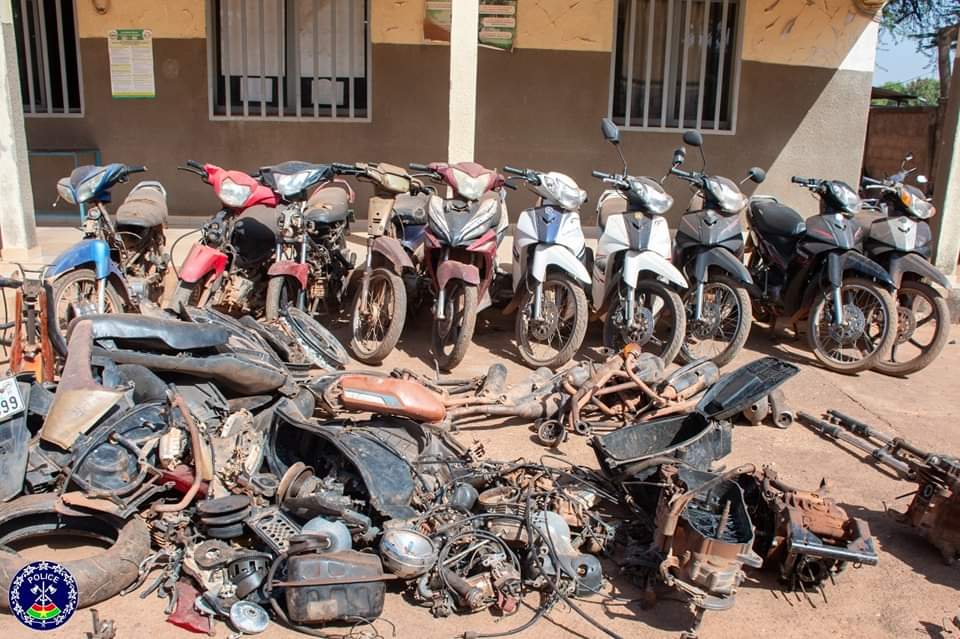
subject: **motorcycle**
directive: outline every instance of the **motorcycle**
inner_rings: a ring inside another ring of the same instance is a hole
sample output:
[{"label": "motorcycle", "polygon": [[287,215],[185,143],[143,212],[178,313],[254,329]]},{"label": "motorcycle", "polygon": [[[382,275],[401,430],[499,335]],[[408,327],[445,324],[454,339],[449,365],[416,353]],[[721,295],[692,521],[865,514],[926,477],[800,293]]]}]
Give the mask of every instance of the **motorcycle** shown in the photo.
[{"label": "motorcycle", "polygon": [[[897,335],[889,357],[878,362],[873,369],[892,375],[906,375],[925,368],[939,355],[949,338],[950,326],[949,308],[942,294],[928,283],[934,283],[948,290],[952,289],[950,280],[929,262],[932,236],[927,220],[936,215],[936,209],[920,189],[905,183],[914,169],[907,169],[905,165],[913,159],[909,153],[902,162],[900,171],[884,180],[862,179],[865,190],[878,192],[876,204],[881,216],[866,214],[859,220],[868,232],[863,244],[865,253],[887,269],[897,287],[896,297],[898,324]],[[926,176],[918,175],[915,182],[922,185],[927,183]]]},{"label": "motorcycle", "polygon": [[889,354],[895,337],[896,309],[891,292],[895,282],[883,267],[867,257],[858,248],[863,229],[852,219],[862,205],[859,196],[845,182],[793,176],[792,182],[809,190],[820,199],[820,212],[805,221],[797,212],[769,196],[754,196],[749,204],[748,217],[750,227],[748,268],[755,283],[753,304],[760,318],[769,317],[777,333],[788,327],[796,330],[805,320],[808,343],[816,358],[828,368],[841,373],[853,373],[869,369]]},{"label": "motorcycle", "polygon": [[[695,209],[692,200],[687,212],[681,219],[675,237],[674,261],[694,286],[684,298],[686,310],[686,336],[680,351],[680,358],[685,364],[701,359],[711,359],[718,367],[728,364],[742,348],[749,334],[752,322],[752,310],[749,291],[754,282],[742,261],[744,242],[740,213],[747,207],[749,200],[741,191],[739,185],[728,178],[706,174],[703,138],[699,131],[687,131],[683,137],[684,142],[700,150],[702,164],[700,171],[686,172],[679,167],[685,162],[686,152],[683,146],[675,151],[670,173],[691,185],[695,198],[700,198],[702,205]],[[766,172],[755,166],[740,183],[750,180],[758,184],[764,181]]]},{"label": "motorcycle", "polygon": [[395,347],[403,331],[410,298],[416,296],[420,288],[421,274],[416,253],[423,243],[427,224],[426,210],[430,191],[400,167],[385,163],[359,163],[354,165],[334,164],[337,171],[373,185],[374,193],[368,202],[367,251],[360,282],[351,305],[351,349],[357,359],[371,365],[380,364]]},{"label": "motorcycle", "polygon": [[166,191],[158,181],[144,181],[136,185],[116,210],[114,222],[104,205],[111,200],[110,190],[117,184],[126,182],[132,174],[146,172],[146,167],[114,163],[104,166],[81,166],[57,183],[58,198],[75,205],[88,208],[82,229],[84,238],[57,257],[45,272],[50,282],[55,329],[51,335],[56,348],[63,356],[66,352],[65,334],[71,320],[82,315],[123,312],[128,309],[140,308],[142,304],[157,304],[162,297],[169,258],[166,252],[164,229],[167,217]]},{"label": "motorcycle", "polygon": [[422,172],[435,181],[448,185],[453,190],[453,198],[445,199],[437,195],[430,195],[428,211],[428,230],[425,236],[425,262],[435,296],[432,348],[439,368],[448,371],[461,362],[473,335],[478,313],[491,305],[490,288],[497,270],[495,259],[498,247],[509,225],[504,188],[515,188],[499,173],[472,162],[455,163],[409,164],[411,169]]},{"label": "motorcycle", "polygon": [[610,174],[593,170],[592,175],[615,188],[604,191],[598,203],[598,224],[602,231],[593,265],[592,305],[598,315],[606,314],[603,337],[605,346],[618,351],[630,342],[670,363],[677,356],[686,333],[686,316],[680,294],[689,287],[684,275],[670,262],[672,255],[671,235],[664,216],[673,204],[673,199],[655,179],[629,175],[626,161],[620,148],[619,129],[609,118],[602,121],[602,134],[617,150],[623,165],[623,174]]},{"label": "motorcycle", "polygon": [[538,197],[536,205],[521,212],[515,229],[513,251],[512,283],[517,310],[515,325],[517,343],[521,357],[529,366],[556,368],[566,363],[577,353],[585,337],[589,311],[587,295],[591,282],[587,266],[589,259],[578,210],[588,197],[569,176],[559,173],[505,167],[503,172],[522,177]]},{"label": "motorcycle", "polygon": [[201,164],[191,160],[178,169],[198,175],[203,182],[211,186],[223,205],[222,209],[201,227],[201,240],[191,248],[178,273],[179,280],[167,306],[176,313],[184,306],[210,306],[232,314],[251,313],[263,308],[267,283],[267,262],[273,257],[276,244],[276,234],[271,225],[256,218],[250,209],[261,206],[276,208],[279,199],[271,189],[259,183],[256,178],[242,171],[226,170],[211,164]]},{"label": "motorcycle", "polygon": [[274,259],[267,272],[268,279],[264,313],[267,320],[276,320],[289,304],[314,316],[322,303],[325,310],[339,307],[349,273],[353,268],[356,256],[346,248],[346,238],[353,215],[350,207],[355,195],[348,184],[333,177],[337,174],[332,166],[292,161],[259,169],[260,182],[270,188],[285,205],[278,209],[278,231]]}]

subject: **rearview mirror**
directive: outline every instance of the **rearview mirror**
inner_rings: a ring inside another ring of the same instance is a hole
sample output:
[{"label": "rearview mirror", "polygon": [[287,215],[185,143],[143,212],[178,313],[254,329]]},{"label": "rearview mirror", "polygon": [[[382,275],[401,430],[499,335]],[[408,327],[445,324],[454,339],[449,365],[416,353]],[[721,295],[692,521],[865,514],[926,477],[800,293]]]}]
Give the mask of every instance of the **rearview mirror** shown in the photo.
[{"label": "rearview mirror", "polygon": [[601,129],[605,140],[614,144],[619,144],[619,129],[613,121],[607,117],[602,120]]},{"label": "rearview mirror", "polygon": [[748,176],[750,180],[757,184],[760,184],[766,180],[766,174],[764,170],[758,167],[752,167],[748,172]]},{"label": "rearview mirror", "polygon": [[921,174],[915,177],[915,179],[918,184],[925,185],[929,183],[928,177],[922,174]]},{"label": "rearview mirror", "polygon": [[679,147],[674,151],[673,158],[673,165],[677,166],[684,164],[686,152],[684,147]]},{"label": "rearview mirror", "polygon": [[702,135],[699,131],[695,130],[690,130],[685,132],[683,136],[683,140],[685,143],[695,147],[702,147],[703,143],[703,139]]}]

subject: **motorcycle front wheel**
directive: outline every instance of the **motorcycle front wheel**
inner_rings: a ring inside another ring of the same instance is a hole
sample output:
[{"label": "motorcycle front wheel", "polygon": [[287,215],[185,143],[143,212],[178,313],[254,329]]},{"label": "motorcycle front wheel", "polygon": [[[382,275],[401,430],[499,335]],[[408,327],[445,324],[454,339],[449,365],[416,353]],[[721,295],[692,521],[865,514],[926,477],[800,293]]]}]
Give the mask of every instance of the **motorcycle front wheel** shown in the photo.
[{"label": "motorcycle front wheel", "polygon": [[208,283],[211,276],[209,275],[195,282],[186,282],[179,279],[167,305],[167,309],[179,314],[182,308],[187,306],[198,307],[204,306],[208,296]]},{"label": "motorcycle front wheel", "polygon": [[407,304],[406,288],[401,278],[387,269],[377,268],[370,273],[365,312],[362,308],[363,287],[358,283],[352,306],[352,330],[350,348],[357,359],[365,364],[374,365],[380,364],[396,346],[404,328]]},{"label": "motorcycle front wheel", "polygon": [[[47,307],[53,312],[52,328],[56,329],[53,336],[55,349],[62,354],[66,353],[66,342],[67,330],[71,322],[79,316],[97,314],[98,292],[98,282],[95,272],[90,269],[76,269],[53,281],[51,289],[52,301]],[[110,314],[124,312],[124,301],[120,294],[108,280],[105,284],[105,299],[104,312]]]},{"label": "motorcycle front wheel", "polygon": [[874,369],[887,375],[904,376],[925,368],[940,354],[949,338],[950,326],[950,312],[946,301],[936,289],[919,281],[903,281],[897,292],[896,299],[898,323],[897,333],[889,356],[878,361]]},{"label": "motorcycle front wheel", "polygon": [[432,347],[439,369],[449,371],[455,367],[463,360],[475,329],[478,311],[478,288],[458,279],[447,281],[445,288],[445,320],[434,318],[432,333]]},{"label": "motorcycle front wheel", "polygon": [[700,320],[694,320],[696,290],[691,288],[685,298],[686,320],[686,336],[678,356],[682,363],[690,363],[699,359],[711,359],[719,368],[727,364],[739,353],[748,338],[752,322],[752,306],[748,292],[740,283],[724,275],[718,275],[705,282]]},{"label": "motorcycle front wheel", "polygon": [[557,368],[568,362],[579,351],[586,333],[588,310],[586,295],[582,287],[563,274],[551,272],[542,285],[541,320],[533,320],[534,293],[529,289],[525,291],[516,316],[515,329],[520,354],[525,363],[534,368],[544,367]]},{"label": "motorcycle front wheel", "polygon": [[264,308],[265,318],[268,321],[274,320],[281,316],[281,312],[286,309],[289,305],[296,305],[297,299],[300,289],[299,283],[295,278],[283,275],[270,277],[267,288]]},{"label": "motorcycle front wheel", "polygon": [[841,327],[835,324],[832,293],[829,287],[817,293],[809,313],[807,332],[808,343],[816,358],[829,369],[837,372],[850,374],[870,369],[889,355],[897,334],[896,326],[897,316],[896,307],[893,297],[888,291],[869,280],[860,278],[844,279],[841,289],[844,323]]},{"label": "motorcycle front wheel", "polygon": [[622,295],[615,293],[604,324],[604,346],[619,352],[628,344],[636,344],[644,351],[659,356],[667,366],[676,358],[686,334],[686,315],[682,300],[676,292],[658,281],[650,280],[640,280],[634,292],[634,309],[632,322],[626,316],[626,306]]}]

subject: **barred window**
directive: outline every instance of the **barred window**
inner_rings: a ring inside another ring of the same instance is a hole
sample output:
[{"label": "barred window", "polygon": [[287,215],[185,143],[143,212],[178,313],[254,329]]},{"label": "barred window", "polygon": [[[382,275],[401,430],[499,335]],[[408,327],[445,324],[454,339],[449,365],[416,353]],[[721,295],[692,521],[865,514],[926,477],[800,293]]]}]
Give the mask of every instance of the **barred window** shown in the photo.
[{"label": "barred window", "polygon": [[739,37],[742,0],[617,0],[616,45],[613,55],[610,115],[618,125],[627,128],[652,130],[697,128],[706,131],[735,131],[739,72]]},{"label": "barred window", "polygon": [[210,0],[208,47],[210,63],[211,116],[217,118],[369,119],[370,81],[369,5],[367,0]]},{"label": "barred window", "polygon": [[13,19],[23,106],[25,115],[83,115],[83,105],[80,58],[73,0],[12,0]]}]

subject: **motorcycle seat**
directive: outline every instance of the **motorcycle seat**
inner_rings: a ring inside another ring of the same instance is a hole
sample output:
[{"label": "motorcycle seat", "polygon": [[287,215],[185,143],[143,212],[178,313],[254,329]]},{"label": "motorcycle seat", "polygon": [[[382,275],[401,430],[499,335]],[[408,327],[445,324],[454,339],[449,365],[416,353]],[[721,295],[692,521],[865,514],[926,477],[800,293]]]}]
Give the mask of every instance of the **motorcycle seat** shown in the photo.
[{"label": "motorcycle seat", "polygon": [[146,347],[161,350],[184,351],[216,348],[225,345],[229,338],[229,333],[225,328],[212,324],[196,324],[173,319],[160,318],[128,313],[86,316],[81,319],[91,320],[94,340],[112,340],[137,343]]},{"label": "motorcycle seat", "polygon": [[305,218],[310,221],[321,224],[331,224],[344,221],[349,217],[349,196],[345,189],[338,186],[333,185],[315,190],[308,200]]},{"label": "motorcycle seat", "polygon": [[805,221],[796,211],[772,199],[755,199],[750,202],[750,209],[752,221],[759,232],[788,237],[794,237],[802,235],[806,229]]},{"label": "motorcycle seat", "polygon": [[168,211],[166,199],[166,192],[163,186],[157,181],[144,181],[139,183],[132,189],[115,213],[118,226],[132,226],[146,228],[165,225],[168,215]]},{"label": "motorcycle seat", "polygon": [[406,194],[401,194],[396,197],[393,210],[403,225],[422,225],[427,224],[428,218],[427,210],[429,203],[429,194],[414,195]]},{"label": "motorcycle seat", "polygon": [[598,224],[601,230],[604,230],[607,222],[611,216],[623,214],[627,212],[627,202],[625,198],[620,196],[606,197],[601,203],[598,219]]}]

